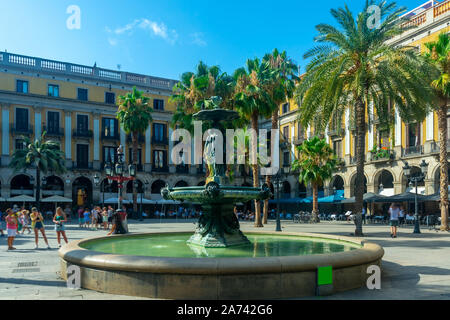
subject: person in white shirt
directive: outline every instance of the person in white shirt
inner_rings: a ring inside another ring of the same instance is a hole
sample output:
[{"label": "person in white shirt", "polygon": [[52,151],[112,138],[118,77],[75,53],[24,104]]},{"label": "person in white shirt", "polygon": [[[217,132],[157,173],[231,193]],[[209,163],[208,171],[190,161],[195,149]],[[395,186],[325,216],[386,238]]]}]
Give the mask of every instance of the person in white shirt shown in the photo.
[{"label": "person in white shirt", "polygon": [[404,223],[405,216],[404,207],[402,206],[400,206],[399,219],[399,226],[402,226]]},{"label": "person in white shirt", "polygon": [[397,230],[399,223],[400,209],[396,204],[392,203],[389,209],[390,219],[390,225],[391,237],[393,238],[397,238]]}]

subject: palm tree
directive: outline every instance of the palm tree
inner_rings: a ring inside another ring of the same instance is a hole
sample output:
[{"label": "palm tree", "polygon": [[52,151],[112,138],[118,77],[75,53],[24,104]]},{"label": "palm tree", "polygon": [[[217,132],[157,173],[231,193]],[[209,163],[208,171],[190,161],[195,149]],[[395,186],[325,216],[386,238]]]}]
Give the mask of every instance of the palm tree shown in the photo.
[{"label": "palm tree", "polygon": [[[298,72],[298,67],[292,59],[288,58],[286,51],[280,52],[275,48],[272,53],[264,55],[263,62],[266,64],[267,76],[269,80],[263,88],[268,91],[276,107],[274,111],[273,109],[271,120],[272,129],[275,130],[279,129],[278,125],[279,111],[280,104],[288,102],[293,97],[296,83],[299,79],[297,74]],[[263,217],[263,224],[267,224],[269,201],[267,198],[264,202]],[[268,175],[266,178],[266,183],[270,184],[272,178]]]},{"label": "palm tree", "polygon": [[32,168],[36,168],[36,201],[38,209],[40,208],[41,173],[44,175],[51,171],[57,174],[62,174],[67,171],[64,162],[64,153],[60,150],[60,146],[59,142],[49,140],[45,140],[46,131],[44,132],[40,138],[32,141],[27,137],[22,137],[24,145],[24,149],[16,149],[12,156],[12,159],[9,165],[15,172]]},{"label": "palm tree", "polygon": [[450,39],[447,33],[441,33],[438,38],[438,41],[424,44],[428,50],[425,54],[426,59],[438,69],[439,73],[431,84],[434,89],[439,102],[436,109],[438,117],[440,146],[440,192],[441,214],[441,230],[449,230],[448,221],[448,208],[449,204],[448,197],[448,171],[447,148],[448,131],[447,124],[448,100],[450,96]]},{"label": "palm tree", "polygon": [[325,139],[321,139],[315,135],[314,137],[303,142],[297,149],[299,153],[299,158],[294,161],[292,167],[293,171],[299,170],[299,183],[311,184],[313,191],[313,207],[311,221],[315,223],[320,221],[318,218],[318,190],[319,186],[323,185],[323,182],[331,178],[337,164],[337,159],[332,149]]},{"label": "palm tree", "polygon": [[[252,129],[258,132],[258,120],[260,116],[266,117],[270,117],[276,106],[267,91],[263,88],[266,82],[264,65],[258,58],[247,60],[246,68],[241,68],[235,71],[234,76],[236,80],[236,88],[235,103],[241,116],[250,121]],[[255,227],[264,227],[261,221],[260,206],[260,202],[255,200]],[[257,161],[253,161],[256,163],[252,164],[253,184],[254,187],[259,187],[259,174]],[[256,141],[252,143],[257,143]]]},{"label": "palm tree", "polygon": [[431,73],[430,66],[413,50],[395,48],[387,43],[393,36],[401,34],[404,30],[401,25],[407,18],[399,18],[406,8],[397,8],[395,3],[387,4],[384,0],[379,3],[381,22],[379,28],[369,29],[367,22],[370,18],[368,7],[375,4],[373,0],[368,0],[365,4],[364,10],[354,18],[348,7],[331,10],[331,14],[338,22],[340,28],[325,24],[320,24],[315,27],[319,33],[315,40],[319,45],[305,53],[304,58],[311,58],[304,76],[297,89],[296,95],[299,106],[299,118],[303,125],[313,124],[316,132],[322,132],[334,116],[342,120],[342,115],[347,108],[355,121],[356,159],[357,172],[356,176],[355,195],[356,200],[355,235],[362,236],[362,217],[363,197],[366,115],[375,111],[382,122],[389,123],[387,118],[393,102],[403,120],[408,121],[412,120],[419,121],[423,120],[431,107],[432,91],[426,78]]},{"label": "palm tree", "polygon": [[[205,108],[209,109],[212,105],[210,98],[217,96],[221,98],[221,107],[227,109],[234,109],[234,78],[226,73],[222,73],[219,66],[207,66],[204,62],[200,61],[196,68],[195,72],[186,72],[181,75],[180,80],[173,88],[173,93],[169,100],[176,105],[176,110],[172,118],[171,125],[174,128],[182,128],[187,130],[192,134],[194,133],[193,118],[193,114]],[[203,132],[210,128],[210,124],[203,121],[202,128]],[[232,125],[235,127],[239,125],[237,122]],[[207,169],[206,178],[209,174]]]},{"label": "palm tree", "polygon": [[[118,102],[119,106],[117,114],[117,118],[123,127],[124,131],[128,134],[131,134],[132,142],[132,163],[137,167],[138,151],[138,135],[144,135],[152,120],[152,115],[153,109],[149,104],[150,98],[144,96],[142,91],[138,91],[134,86],[131,92],[128,93],[124,96],[120,96]],[[137,213],[137,191],[133,184],[133,211]]]}]

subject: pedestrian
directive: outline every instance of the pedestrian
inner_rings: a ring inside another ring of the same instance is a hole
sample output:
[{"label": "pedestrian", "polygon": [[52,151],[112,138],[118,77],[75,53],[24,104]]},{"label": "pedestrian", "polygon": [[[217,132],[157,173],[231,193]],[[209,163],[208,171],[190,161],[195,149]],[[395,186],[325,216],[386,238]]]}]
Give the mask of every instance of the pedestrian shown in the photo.
[{"label": "pedestrian", "polygon": [[125,234],[126,232],[122,223],[123,215],[124,215],[123,210],[118,209],[113,215],[112,218],[112,226],[111,231],[107,234],[108,236],[114,234]]},{"label": "pedestrian", "polygon": [[51,249],[48,243],[48,241],[45,232],[44,223],[44,219],[42,215],[37,209],[36,207],[32,207],[32,212],[30,216],[32,223],[32,228],[34,229],[35,235],[35,249],[38,249],[38,235],[39,231],[40,231],[46,244],[47,244],[47,249]]},{"label": "pedestrian", "polygon": [[30,223],[29,212],[28,210],[22,210],[21,215],[22,230],[22,234],[24,234],[25,230],[28,230],[28,233],[31,233],[31,230],[29,226]]},{"label": "pedestrian", "polygon": [[3,231],[5,228],[4,223],[5,225],[5,219],[4,214],[1,210],[0,212],[0,229],[1,237],[4,237],[4,231]]},{"label": "pedestrian", "polygon": [[107,230],[108,220],[108,211],[106,207],[104,207],[101,213],[102,221],[103,226],[104,230]]},{"label": "pedestrian", "polygon": [[77,210],[79,222],[79,226],[81,229],[84,224],[84,211],[82,207],[79,207],[78,212]]},{"label": "pedestrian", "polygon": [[89,225],[91,221],[91,213],[89,209],[89,208],[86,207],[83,214],[84,220],[84,226],[87,228],[89,228]]},{"label": "pedestrian", "polygon": [[93,209],[91,211],[92,227],[95,230],[97,230],[98,221],[98,217],[97,213],[98,213],[97,207],[93,207]]},{"label": "pedestrian", "polygon": [[53,221],[55,224],[55,230],[57,234],[58,249],[59,248],[61,248],[61,242],[60,244],[61,235],[62,235],[66,244],[68,243],[67,237],[66,236],[64,223],[67,222],[67,218],[65,213],[62,209],[61,207],[58,207],[54,216]]},{"label": "pedestrian", "polygon": [[399,224],[401,227],[404,223],[405,215],[403,204],[401,207],[400,205],[399,220]]},{"label": "pedestrian", "polygon": [[12,209],[7,209],[6,211],[7,215],[5,219],[7,226],[7,232],[8,240],[7,238],[8,244],[8,250],[14,250],[16,249],[13,245],[14,240],[17,234],[18,225],[18,221],[17,216],[13,211]]},{"label": "pedestrian", "polygon": [[366,214],[367,212],[366,205],[363,205],[362,212],[362,220],[364,225],[366,225]]},{"label": "pedestrian", "polygon": [[390,224],[391,238],[397,238],[397,230],[399,223],[399,216],[400,210],[398,206],[396,204],[392,203],[389,209],[390,219]]},{"label": "pedestrian", "polygon": [[114,211],[111,206],[108,206],[107,214],[108,218],[108,222],[107,229],[109,229],[111,224],[112,224],[113,220],[113,217]]}]

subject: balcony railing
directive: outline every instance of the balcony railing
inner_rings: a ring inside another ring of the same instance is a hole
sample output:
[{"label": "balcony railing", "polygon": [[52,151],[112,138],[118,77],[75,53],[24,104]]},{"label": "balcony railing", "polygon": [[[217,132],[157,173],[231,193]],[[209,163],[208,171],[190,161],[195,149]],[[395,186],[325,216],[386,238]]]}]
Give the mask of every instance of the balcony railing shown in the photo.
[{"label": "balcony railing", "polygon": [[177,165],[176,168],[176,173],[180,173],[185,174],[189,173],[189,166],[187,165]]},{"label": "balcony railing", "polygon": [[43,126],[43,131],[45,131],[47,136],[59,137],[63,137],[64,135],[64,129],[62,128],[52,128],[50,131],[49,128],[47,126]]},{"label": "balcony railing", "polygon": [[423,154],[423,146],[421,145],[417,146],[412,146],[405,148],[402,149],[402,157],[410,156],[419,155]]},{"label": "balcony railing", "polygon": [[[138,134],[138,143],[140,144],[145,143],[145,136],[141,134]],[[127,136],[127,142],[131,143],[132,141],[132,135],[130,134],[128,135]]]},{"label": "balcony railing", "polygon": [[73,132],[73,137],[76,138],[92,138],[93,136],[93,131],[91,130],[86,130],[74,129]]},{"label": "balcony railing", "polygon": [[93,170],[93,162],[79,162],[73,161],[72,164],[72,168],[75,169],[89,170]]},{"label": "balcony railing", "polygon": [[340,128],[336,129],[332,129],[327,132],[328,136],[333,137],[340,137],[344,135],[345,133],[344,129]]},{"label": "balcony railing", "polygon": [[[431,145],[431,153],[439,153],[440,151],[440,142],[433,141]],[[447,152],[450,152],[450,139],[448,139],[447,142]]]},{"label": "balcony railing", "polygon": [[132,85],[138,84],[138,85],[162,89],[171,90],[178,81],[150,76],[112,70],[104,69],[96,67],[79,65],[75,64],[27,56],[4,52],[0,52],[0,65],[5,66],[21,66],[25,67],[29,70],[33,70],[38,73],[43,72],[49,72],[67,75],[81,76],[106,81],[112,81],[124,83],[128,83]]},{"label": "balcony railing", "polygon": [[161,137],[163,138],[159,137],[153,136],[151,141],[153,145],[154,144],[163,145],[168,145],[168,138],[166,137]]},{"label": "balcony railing", "polygon": [[158,167],[152,166],[152,172],[161,173],[168,173],[169,171],[169,167],[167,166],[162,167]]},{"label": "balcony railing", "polygon": [[11,134],[16,135],[29,135],[33,134],[33,126],[29,124],[27,125],[29,126],[18,126],[16,125],[18,124],[14,123],[10,125],[10,130]]},{"label": "balcony railing", "polygon": [[293,144],[297,146],[302,144],[306,139],[306,138],[302,136],[298,137],[300,136],[296,136],[295,138],[294,136]]},{"label": "balcony railing", "polygon": [[103,131],[101,135],[101,139],[104,140],[112,140],[116,141],[120,140],[120,136],[117,132],[117,134],[112,134],[106,135],[104,131]]}]

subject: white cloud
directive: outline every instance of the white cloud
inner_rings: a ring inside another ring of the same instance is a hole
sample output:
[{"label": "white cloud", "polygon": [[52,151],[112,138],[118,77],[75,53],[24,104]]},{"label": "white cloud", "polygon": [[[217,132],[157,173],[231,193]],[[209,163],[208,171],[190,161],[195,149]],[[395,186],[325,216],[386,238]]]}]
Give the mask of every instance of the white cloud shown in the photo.
[{"label": "white cloud", "polygon": [[203,33],[199,32],[197,32],[190,35],[190,36],[192,39],[192,44],[194,44],[203,47],[207,46],[207,42],[203,39]]},{"label": "white cloud", "polygon": [[[171,44],[175,44],[178,38],[177,30],[172,30],[168,29],[164,23],[160,23],[143,18],[137,19],[130,23],[122,27],[119,27],[113,30],[107,27],[106,28],[107,33],[112,33],[116,35],[121,35],[126,34],[131,35],[136,28],[149,32],[153,36],[159,37],[165,40]],[[112,41],[112,42],[117,44],[117,41]],[[110,45],[115,45],[110,42]]]},{"label": "white cloud", "polygon": [[118,44],[118,40],[113,38],[108,38],[108,43],[112,46],[116,46]]}]

